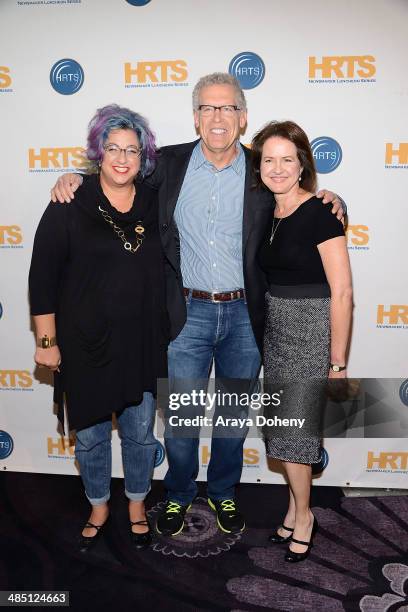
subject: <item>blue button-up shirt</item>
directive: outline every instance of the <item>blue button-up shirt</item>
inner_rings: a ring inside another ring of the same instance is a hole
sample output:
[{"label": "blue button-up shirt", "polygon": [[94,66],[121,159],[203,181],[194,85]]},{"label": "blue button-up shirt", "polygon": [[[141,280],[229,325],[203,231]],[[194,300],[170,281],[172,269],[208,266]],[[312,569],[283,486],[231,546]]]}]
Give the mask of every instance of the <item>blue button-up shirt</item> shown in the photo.
[{"label": "blue button-up shirt", "polygon": [[185,287],[212,292],[230,291],[244,286],[242,255],[242,224],[245,178],[245,157],[241,146],[237,143],[237,155],[229,165],[219,170],[206,159],[200,141],[193,150],[175,210],[175,219],[180,237],[180,250],[182,278]]}]

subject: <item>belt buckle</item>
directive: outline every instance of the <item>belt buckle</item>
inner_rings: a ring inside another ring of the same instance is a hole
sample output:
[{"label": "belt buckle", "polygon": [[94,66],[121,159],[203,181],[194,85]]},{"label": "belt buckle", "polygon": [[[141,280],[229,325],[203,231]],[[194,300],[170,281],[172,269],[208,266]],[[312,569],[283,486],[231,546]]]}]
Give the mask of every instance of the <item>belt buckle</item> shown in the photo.
[{"label": "belt buckle", "polygon": [[[223,293],[227,294],[229,293],[230,300],[224,300],[218,299],[218,300],[213,297],[217,293],[212,293],[212,302],[215,303],[221,303],[225,301],[232,301],[241,297],[241,291],[237,290],[233,290],[235,291],[225,292],[216,292],[219,293]],[[235,294],[237,294],[236,296],[235,298]]]}]

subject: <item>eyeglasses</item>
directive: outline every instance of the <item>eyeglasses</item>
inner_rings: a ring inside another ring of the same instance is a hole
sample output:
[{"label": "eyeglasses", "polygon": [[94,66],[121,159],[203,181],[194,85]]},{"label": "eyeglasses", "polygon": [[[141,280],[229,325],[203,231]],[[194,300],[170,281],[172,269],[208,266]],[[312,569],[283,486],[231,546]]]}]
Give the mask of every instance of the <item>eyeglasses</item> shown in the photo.
[{"label": "eyeglasses", "polygon": [[106,153],[112,158],[117,158],[121,156],[122,150],[125,154],[125,157],[131,159],[135,159],[141,156],[142,150],[141,148],[134,146],[130,146],[126,148],[121,148],[114,144],[109,144],[103,147]]},{"label": "eyeglasses", "polygon": [[241,111],[242,109],[235,105],[224,105],[220,106],[208,105],[199,105],[198,109],[202,116],[206,116],[206,117],[214,115],[216,110],[219,110],[222,116],[226,117],[230,117],[237,111]]}]

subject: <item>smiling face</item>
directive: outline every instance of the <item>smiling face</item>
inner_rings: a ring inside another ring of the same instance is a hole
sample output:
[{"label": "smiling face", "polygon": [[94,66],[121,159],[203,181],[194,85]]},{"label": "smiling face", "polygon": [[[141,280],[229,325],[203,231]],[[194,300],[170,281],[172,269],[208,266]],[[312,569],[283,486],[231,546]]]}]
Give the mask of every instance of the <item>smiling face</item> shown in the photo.
[{"label": "smiling face", "polygon": [[291,141],[281,137],[273,136],[265,141],[263,147],[260,168],[260,172],[262,181],[274,194],[286,194],[298,189],[299,181],[299,177],[302,171],[302,167],[298,158],[296,146]]},{"label": "smiling face", "polygon": [[[227,117],[221,114],[220,110],[216,110],[212,116],[204,116],[198,111],[194,111],[194,117],[195,125],[198,130],[202,140],[204,153],[210,161],[214,154],[235,153],[235,144],[238,139],[240,134],[240,130],[244,128],[246,124],[247,114],[243,111],[234,111],[231,117]],[[233,86],[228,84],[216,84],[205,87],[200,91],[199,100],[199,105],[211,105],[215,106],[232,105],[237,105],[235,90]]]},{"label": "smiling face", "polygon": [[[126,154],[123,150],[119,154],[113,152],[105,151],[102,161],[100,171],[102,180],[112,187],[122,187],[130,185],[134,180],[140,169],[140,156],[136,155]],[[139,149],[140,147],[139,141],[135,131],[128,129],[118,129],[116,130],[111,130],[108,135],[104,144],[105,149],[111,145],[115,145],[121,149]]]}]

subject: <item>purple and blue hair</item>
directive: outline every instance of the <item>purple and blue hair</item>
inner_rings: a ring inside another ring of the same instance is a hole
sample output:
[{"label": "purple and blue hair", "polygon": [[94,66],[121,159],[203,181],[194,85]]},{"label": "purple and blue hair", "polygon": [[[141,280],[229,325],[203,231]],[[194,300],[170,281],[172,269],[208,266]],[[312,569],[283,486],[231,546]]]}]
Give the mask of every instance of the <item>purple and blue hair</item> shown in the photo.
[{"label": "purple and blue hair", "polygon": [[147,120],[139,114],[134,112],[127,108],[115,104],[111,104],[99,109],[91,120],[88,127],[87,147],[86,154],[92,168],[96,169],[103,157],[104,153],[103,147],[111,130],[126,129],[133,130],[137,136],[142,149],[140,173],[141,178],[148,176],[154,171],[157,157],[157,153],[154,134],[150,129]]}]

